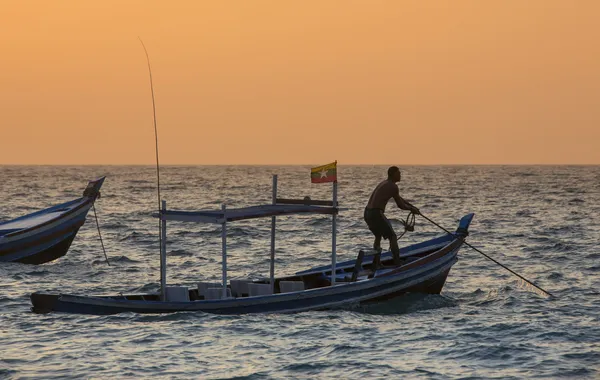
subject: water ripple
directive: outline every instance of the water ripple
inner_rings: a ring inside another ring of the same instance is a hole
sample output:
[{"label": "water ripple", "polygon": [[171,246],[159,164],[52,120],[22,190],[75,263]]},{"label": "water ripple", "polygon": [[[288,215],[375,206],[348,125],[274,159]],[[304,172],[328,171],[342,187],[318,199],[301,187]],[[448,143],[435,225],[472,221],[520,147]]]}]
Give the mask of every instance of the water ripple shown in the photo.
[{"label": "water ripple", "polygon": [[[402,195],[419,205],[422,212],[448,228],[454,228],[460,215],[476,212],[469,241],[558,296],[554,299],[542,298],[520,285],[515,277],[469,249],[462,249],[441,295],[412,295],[389,302],[334,311],[276,315],[221,316],[187,312],[159,315],[82,316],[56,313],[41,316],[30,311],[29,293],[46,290],[76,293],[158,292],[158,222],[151,216],[156,207],[154,167],[0,167],[0,191],[7,198],[0,217],[5,220],[79,195],[88,179],[107,174],[102,197],[96,204],[110,265],[106,265],[93,219],[88,218],[65,258],[40,266],[7,263],[0,266],[0,328],[3,346],[0,361],[0,378],[204,378],[208,379],[385,378],[448,379],[597,378],[600,374],[600,265],[598,214],[600,210],[600,167],[424,166],[403,168],[406,175],[400,185]],[[307,179],[308,167],[168,167],[161,171],[163,197],[174,209],[219,209],[223,201],[232,207],[271,201],[271,174],[279,173],[281,196],[330,199],[331,186],[312,186]],[[168,282],[193,286],[197,281],[220,281],[220,227],[173,223],[168,223]],[[370,246],[373,240],[362,219],[363,208],[372,187],[385,175],[386,166],[341,167],[339,203],[345,208],[338,220],[339,258],[354,259],[360,247]],[[330,218],[282,217],[278,219],[276,269],[281,274],[329,263]],[[231,278],[268,275],[270,220],[254,220],[233,224],[228,230],[231,248],[228,262]],[[402,237],[402,245],[440,235],[440,231],[419,217],[415,232]],[[387,213],[396,225],[406,215],[390,205]]]}]

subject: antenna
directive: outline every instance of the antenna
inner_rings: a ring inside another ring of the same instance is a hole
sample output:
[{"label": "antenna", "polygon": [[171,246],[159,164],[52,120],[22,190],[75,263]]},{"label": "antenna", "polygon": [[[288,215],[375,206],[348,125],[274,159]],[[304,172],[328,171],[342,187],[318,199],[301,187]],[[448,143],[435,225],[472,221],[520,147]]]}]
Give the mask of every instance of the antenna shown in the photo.
[{"label": "antenna", "polygon": [[[156,166],[157,178],[157,186],[158,206],[159,216],[161,213],[161,206],[160,183],[160,171],[159,160],[158,137],[156,115],[155,98],[154,94],[151,68],[149,56],[146,48],[141,38],[138,36],[146,55],[149,74],[150,80],[150,86],[152,98],[155,139]],[[160,247],[162,247],[162,233],[159,233],[159,239]],[[159,230],[161,230],[161,220],[159,217]],[[162,277],[162,270],[161,275]]]}]

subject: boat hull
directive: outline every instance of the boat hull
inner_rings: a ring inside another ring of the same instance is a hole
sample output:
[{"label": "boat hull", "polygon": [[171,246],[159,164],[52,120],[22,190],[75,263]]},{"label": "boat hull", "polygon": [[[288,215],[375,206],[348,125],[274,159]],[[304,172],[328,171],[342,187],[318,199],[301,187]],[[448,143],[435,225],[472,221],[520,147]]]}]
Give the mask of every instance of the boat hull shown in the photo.
[{"label": "boat hull", "polygon": [[261,296],[211,300],[204,300],[181,302],[170,302],[127,299],[127,296],[102,296],[96,297],[35,293],[31,295],[32,309],[36,313],[59,312],[102,315],[126,312],[145,313],[166,313],[186,311],[199,311],[217,314],[284,313],[318,310],[337,309],[351,309],[362,305],[400,297],[408,293],[440,294],[450,269],[457,260],[457,254],[462,244],[462,239],[456,239],[443,248],[406,266],[405,271],[401,267],[396,271],[366,280],[344,283],[302,291]]},{"label": "boat hull", "polygon": [[104,177],[89,183],[83,197],[69,202],[64,203],[9,221],[0,224],[0,262],[16,262],[28,264],[43,264],[57,259],[65,255],[68,251],[80,228],[85,222],[88,213],[99,193]]},{"label": "boat hull", "polygon": [[91,207],[91,202],[85,202],[70,215],[64,217],[48,226],[42,226],[32,229],[26,233],[0,240],[0,261],[5,262],[16,262],[28,264],[43,264],[57,259],[65,255],[68,251],[80,228],[84,224],[88,212]]},{"label": "boat hull", "polygon": [[53,261],[66,255],[72,243],[75,238],[79,228],[78,228],[66,238],[55,245],[48,248],[42,250],[34,254],[26,256],[20,259],[16,260],[16,262],[27,264],[41,264]]},{"label": "boat hull", "polygon": [[370,299],[360,304],[364,304],[377,303],[394,299],[410,294],[418,293],[421,294],[440,294],[449,274],[449,270],[429,280],[423,282],[410,288],[387,294],[383,296]]}]

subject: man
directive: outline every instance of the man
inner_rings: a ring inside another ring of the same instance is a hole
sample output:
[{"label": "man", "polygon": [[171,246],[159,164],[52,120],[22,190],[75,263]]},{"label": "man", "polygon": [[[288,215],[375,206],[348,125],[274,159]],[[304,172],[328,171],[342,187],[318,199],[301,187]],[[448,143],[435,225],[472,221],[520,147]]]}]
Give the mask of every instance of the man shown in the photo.
[{"label": "man", "polygon": [[[381,251],[381,237],[389,240],[394,262],[397,266],[401,263],[397,237],[390,223],[384,214],[386,206],[389,200],[393,198],[400,209],[408,210],[418,215],[420,211],[400,197],[397,183],[401,181],[401,173],[398,167],[393,166],[388,169],[388,178],[377,185],[370,197],[364,212],[364,218],[370,230],[375,236],[373,248],[379,252]],[[375,266],[379,266],[379,254],[376,255]]]}]

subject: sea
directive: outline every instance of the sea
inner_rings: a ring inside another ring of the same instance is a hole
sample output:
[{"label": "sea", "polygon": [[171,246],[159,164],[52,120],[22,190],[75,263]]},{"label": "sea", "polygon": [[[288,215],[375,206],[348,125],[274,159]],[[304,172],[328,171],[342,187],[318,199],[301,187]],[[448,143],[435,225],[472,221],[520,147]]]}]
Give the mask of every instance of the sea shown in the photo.
[{"label": "sea", "polygon": [[[474,250],[464,245],[440,295],[413,294],[377,305],[344,310],[226,316],[197,312],[151,315],[127,313],[109,316],[78,315],[61,313],[33,314],[29,295],[39,290],[83,295],[156,291],[159,283],[159,225],[154,216],[158,203],[156,167],[149,166],[0,166],[0,220],[6,220],[81,196],[88,180],[107,176],[95,209],[108,261],[104,257],[94,214],[91,210],[66,256],[42,266],[0,262],[0,379],[56,378],[267,379],[600,379],[600,166],[400,166],[403,174],[399,187],[402,196],[421,209],[421,213],[445,228],[453,231],[464,214],[475,213],[467,242],[555,296],[550,298]],[[271,203],[273,174],[278,174],[278,196],[288,198],[332,199],[332,184],[310,184],[310,166],[160,166],[160,195],[170,209],[203,210]],[[220,226],[168,222],[168,284],[193,286],[199,281],[221,280],[221,253]],[[373,188],[386,177],[387,166],[338,166],[340,212],[337,239],[338,260],[355,259],[360,249],[371,247],[373,239],[363,219],[363,209]],[[291,216],[277,218],[276,275],[284,275],[331,262],[331,216]],[[269,276],[270,218],[236,222],[228,226],[228,267],[230,278],[256,278]],[[445,232],[418,216],[414,230],[401,237],[400,246],[429,239]],[[390,203],[386,212],[397,232],[406,213]]]}]

